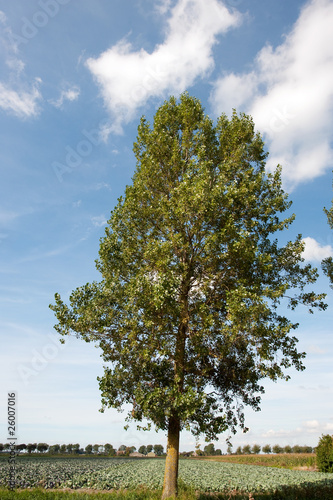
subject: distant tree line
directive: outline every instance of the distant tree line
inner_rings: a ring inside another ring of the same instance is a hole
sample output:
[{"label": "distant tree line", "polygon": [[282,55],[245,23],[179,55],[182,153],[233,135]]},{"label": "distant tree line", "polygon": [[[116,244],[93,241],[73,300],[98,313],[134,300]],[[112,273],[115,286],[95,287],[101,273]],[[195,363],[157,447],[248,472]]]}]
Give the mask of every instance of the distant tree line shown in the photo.
[{"label": "distant tree line", "polygon": [[[80,447],[80,444],[61,444],[49,445],[46,443],[31,443],[27,444],[18,444],[15,448],[19,451],[27,452],[28,454],[35,453],[47,453],[51,455],[62,455],[66,454],[73,455],[80,454],[95,455],[112,456],[121,455],[128,456],[136,450],[136,446],[129,446],[121,445],[118,449],[114,448],[111,444],[107,443],[103,445],[97,444],[89,444],[84,448]],[[146,455],[151,452],[154,452],[158,457],[164,454],[164,447],[160,444],[156,444],[154,445],[140,446],[139,453]],[[4,452],[9,451],[10,446],[8,443],[4,444],[0,443],[0,452]]]},{"label": "distant tree line", "polygon": [[[312,453],[316,450],[310,446],[302,446],[298,445],[281,447],[281,446],[277,444],[273,446],[267,444],[262,447],[257,444],[252,445],[254,446],[246,445],[242,447],[240,445],[236,450],[234,454],[238,455],[247,454],[258,454],[261,452],[267,454],[274,453],[272,454],[293,453]],[[228,452],[231,453],[231,449],[228,449]]]}]

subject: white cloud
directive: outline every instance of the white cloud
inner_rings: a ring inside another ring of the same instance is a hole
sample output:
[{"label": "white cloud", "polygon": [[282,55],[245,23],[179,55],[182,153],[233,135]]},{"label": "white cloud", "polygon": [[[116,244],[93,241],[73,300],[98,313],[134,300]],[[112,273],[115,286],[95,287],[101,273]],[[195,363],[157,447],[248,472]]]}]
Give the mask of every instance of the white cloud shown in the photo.
[{"label": "white cloud", "polygon": [[[111,128],[113,132],[121,133],[123,124],[129,122],[135,115],[138,109],[152,96],[160,97],[170,93],[178,94],[194,83],[197,78],[208,74],[214,66],[214,61],[212,55],[212,48],[217,41],[216,36],[240,24],[240,16],[237,12],[230,13],[226,7],[217,0],[179,0],[172,10],[168,20],[165,41],[156,47],[151,54],[142,49],[135,52],[129,42],[122,40],[95,59],[90,58],[85,62],[100,88],[106,106],[114,118],[114,122]],[[170,7],[170,3],[166,1],[159,5],[166,10]]]},{"label": "white cloud", "polygon": [[11,41],[12,37],[11,27],[7,23],[6,15],[0,10],[0,24],[4,25],[0,32],[0,44],[3,50],[1,55],[4,59],[6,65],[10,71],[8,80],[10,84],[0,80],[0,109],[13,114],[21,118],[25,118],[38,115],[40,110],[39,103],[42,97],[39,88],[41,82],[41,78],[36,78],[30,88],[26,83],[23,73],[25,66],[24,62],[17,57],[18,48],[16,44]]},{"label": "white cloud", "polygon": [[72,87],[62,91],[58,99],[56,100],[50,100],[50,103],[54,105],[55,107],[60,108],[61,108],[64,102],[64,101],[68,100],[69,101],[73,101],[77,100],[80,94],[80,90],[78,86],[74,86]]},{"label": "white cloud", "polygon": [[35,83],[30,91],[22,90],[15,91],[9,86],[0,82],[0,106],[3,110],[8,111],[19,117],[24,118],[32,116],[36,116],[39,112],[39,102],[42,97],[37,85],[41,82],[37,78]]},{"label": "white cloud", "polygon": [[329,432],[333,430],[333,424],[326,422],[327,423],[321,422],[317,420],[311,420],[307,421],[303,421],[300,426],[294,429],[287,430],[283,429],[279,430],[275,430],[271,429],[261,434],[261,438],[273,439],[284,438],[288,439],[290,444],[301,437],[305,439],[312,434],[320,435],[321,433],[325,433]]},{"label": "white cloud", "polygon": [[302,255],[305,260],[312,261],[316,261],[321,262],[325,258],[333,256],[333,249],[331,245],[327,245],[321,246],[315,239],[310,237],[307,237],[302,240],[305,244],[305,248]]},{"label": "white cloud", "polygon": [[98,215],[100,216],[95,216],[91,217],[91,220],[94,226],[99,227],[101,227],[107,224],[107,218],[103,215]]},{"label": "white cloud", "polygon": [[223,75],[215,84],[211,97],[214,108],[227,112],[236,107],[251,114],[258,129],[263,132],[268,140],[270,153],[268,168],[275,168],[277,163],[281,163],[284,169],[284,176],[291,186],[303,181],[309,180],[322,174],[330,165],[333,159],[333,152],[331,147],[333,118],[333,32],[331,28],[333,23],[333,3],[329,0],[312,0],[306,4],[292,30],[286,37],[284,43],[274,49],[270,46],[264,47],[258,54],[253,66],[253,70],[239,75],[231,74]]},{"label": "white cloud", "polygon": [[4,12],[2,11],[0,11],[0,23],[5,25],[6,24],[7,18]]}]

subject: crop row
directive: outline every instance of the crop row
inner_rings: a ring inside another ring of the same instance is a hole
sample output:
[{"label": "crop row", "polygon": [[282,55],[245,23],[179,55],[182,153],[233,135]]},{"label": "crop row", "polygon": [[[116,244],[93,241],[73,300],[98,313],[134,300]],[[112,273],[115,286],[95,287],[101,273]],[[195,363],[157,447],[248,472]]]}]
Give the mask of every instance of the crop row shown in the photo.
[{"label": "crop row", "polygon": [[[153,489],[162,488],[165,460],[135,459],[84,459],[26,459],[18,457],[16,463],[16,485],[22,488],[28,488],[39,486],[46,488],[69,488],[76,489],[83,488],[102,489],[107,490],[125,488],[135,488],[141,484]],[[200,491],[222,491],[239,490],[252,492],[277,490],[283,486],[304,486],[311,483],[333,485],[333,474],[327,474],[304,471],[297,471],[250,465],[230,464],[232,463],[180,460],[179,475],[184,483]],[[0,460],[0,486],[6,486],[9,470],[7,461]]]}]

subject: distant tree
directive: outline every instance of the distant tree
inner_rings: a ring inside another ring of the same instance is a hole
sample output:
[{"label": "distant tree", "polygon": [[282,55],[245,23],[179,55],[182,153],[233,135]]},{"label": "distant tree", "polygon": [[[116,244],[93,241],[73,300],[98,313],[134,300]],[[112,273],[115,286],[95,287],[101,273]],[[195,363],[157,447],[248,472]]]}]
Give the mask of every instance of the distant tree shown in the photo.
[{"label": "distant tree", "polygon": [[232,454],[232,450],[233,446],[231,443],[229,443],[227,449],[227,454]]},{"label": "distant tree", "polygon": [[243,453],[242,450],[241,446],[238,446],[235,453],[237,455],[241,455]]},{"label": "distant tree", "polygon": [[333,436],[328,435],[322,435],[316,448],[316,460],[318,468],[320,472],[333,472]]},{"label": "distant tree", "polygon": [[16,447],[17,450],[20,451],[25,451],[23,450],[27,449],[27,445],[23,443],[24,444],[18,444]]},{"label": "distant tree", "polygon": [[309,446],[304,446],[304,453],[313,453],[314,449],[313,451],[313,447]]},{"label": "distant tree", "polygon": [[156,455],[161,456],[162,456],[164,451],[164,447],[160,444],[155,444],[153,448],[154,451]]},{"label": "distant tree", "polygon": [[271,446],[267,444],[268,445],[264,445],[262,448],[263,453],[268,454],[272,452]]},{"label": "distant tree", "polygon": [[37,443],[29,443],[27,446],[28,453],[30,454],[34,451],[35,451],[37,447]]},{"label": "distant tree", "polygon": [[88,444],[85,448],[86,455],[87,454],[92,454],[93,448],[94,447],[90,444]]},{"label": "distant tree", "polygon": [[244,445],[242,449],[242,453],[245,454],[251,454],[251,446],[249,445]]},{"label": "distant tree", "polygon": [[120,445],[118,449],[118,451],[121,451],[125,452],[126,450],[126,446],[124,445]]},{"label": "distant tree", "polygon": [[290,445],[286,445],[283,449],[284,453],[290,454],[291,452],[292,454],[292,449]]},{"label": "distant tree", "polygon": [[80,444],[78,443],[74,444],[73,445],[73,453],[75,454],[79,454],[80,452]]},{"label": "distant tree", "polygon": [[62,444],[60,447],[60,453],[62,454],[66,454],[67,452],[67,446],[66,444]]},{"label": "distant tree", "polygon": [[41,453],[42,453],[48,450],[49,446],[48,444],[44,443],[38,443],[37,446],[37,451]]},{"label": "distant tree", "polygon": [[3,452],[4,448],[4,446],[1,442],[0,444],[0,452]]},{"label": "distant tree", "polygon": [[252,450],[251,450],[253,454],[259,454],[261,450],[261,446],[257,445],[259,444],[255,444],[252,446]]},{"label": "distant tree", "polygon": [[215,448],[214,443],[209,443],[208,445],[204,447],[204,449],[205,455],[206,455],[210,456],[215,455]]},{"label": "distant tree", "polygon": [[302,447],[299,445],[294,445],[292,448],[292,453],[302,453]]},{"label": "distant tree", "polygon": [[215,452],[216,457],[217,456],[221,456],[222,454],[222,453],[221,449],[216,449]]},{"label": "distant tree", "polygon": [[58,454],[60,450],[60,445],[58,444],[54,444],[56,445],[51,445],[48,450],[50,454],[55,455],[53,454]]},{"label": "distant tree", "polygon": [[112,455],[112,450],[113,450],[115,454],[115,450],[114,450],[112,445],[110,443],[106,443],[104,446],[104,451],[106,455]]},{"label": "distant tree", "polygon": [[100,452],[100,444],[94,444],[93,446],[93,450],[94,454],[99,454]]},{"label": "distant tree", "polygon": [[72,454],[73,452],[73,444],[71,443],[66,445],[66,449],[68,454]]},{"label": "distant tree", "polygon": [[210,456],[216,455],[215,454],[215,447],[213,443],[212,443],[208,444],[208,445],[204,447],[204,451],[205,455]]},{"label": "distant tree", "polygon": [[145,445],[141,445],[138,450],[139,453],[146,455],[147,453],[147,447]]},{"label": "distant tree", "polygon": [[5,443],[4,446],[4,450],[6,451],[10,449],[10,444],[9,443]]},{"label": "distant tree", "polygon": [[148,446],[147,444],[147,453],[150,453],[153,449],[153,445],[149,444]]},{"label": "distant tree", "polygon": [[279,445],[277,444],[273,446],[272,449],[273,453],[275,454],[279,454],[283,453],[283,448]]}]

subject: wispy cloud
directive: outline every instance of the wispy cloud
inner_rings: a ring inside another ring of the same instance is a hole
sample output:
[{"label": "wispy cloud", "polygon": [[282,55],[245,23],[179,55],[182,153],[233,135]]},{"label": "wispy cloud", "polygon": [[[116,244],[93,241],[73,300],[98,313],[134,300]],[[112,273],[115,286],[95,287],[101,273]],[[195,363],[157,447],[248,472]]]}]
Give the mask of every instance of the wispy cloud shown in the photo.
[{"label": "wispy cloud", "polygon": [[99,227],[105,226],[107,223],[107,217],[106,219],[105,215],[98,215],[100,216],[95,216],[91,217],[91,220],[94,226]]},{"label": "wispy cloud", "polygon": [[213,46],[217,43],[217,35],[224,33],[240,24],[241,20],[240,14],[230,11],[221,3],[217,0],[179,0],[170,12],[170,2],[165,1],[160,4],[160,13],[169,12],[165,41],[157,46],[153,52],[149,53],[143,49],[135,52],[130,43],[123,39],[95,59],[90,58],[85,62],[100,88],[104,102],[114,119],[110,132],[121,133],[123,125],[133,119],[139,107],[146,103],[149,98],[155,96],[160,97],[168,93],[180,93],[193,84],[200,77],[207,76],[214,66],[214,61],[212,53]]},{"label": "wispy cloud", "polygon": [[310,180],[322,174],[332,164],[333,154],[331,145],[333,120],[333,33],[332,29],[333,19],[333,3],[329,0],[312,0],[306,4],[293,28],[281,45],[276,48],[266,45],[258,54],[251,71],[240,74],[224,74],[215,84],[211,99],[215,109],[228,112],[233,106],[252,115],[259,130],[264,133],[269,143],[270,156],[267,166],[274,169],[278,163],[282,164],[285,178],[291,187],[302,181]]},{"label": "wispy cloud", "polygon": [[308,421],[303,421],[300,426],[295,429],[287,430],[284,429],[276,430],[271,429],[261,435],[261,437],[269,439],[288,438],[289,440],[296,439],[300,437],[305,437],[305,439],[307,435],[315,434],[320,435],[320,433],[325,433],[333,431],[333,424],[329,422],[320,422],[317,420],[310,420]]},{"label": "wispy cloud", "polygon": [[80,89],[78,86],[74,86],[62,91],[58,99],[54,100],[50,100],[49,102],[55,106],[55,107],[60,108],[62,107],[64,102],[67,101],[73,101],[77,100],[80,94]]},{"label": "wispy cloud", "polygon": [[21,118],[25,118],[38,115],[40,108],[39,103],[42,97],[39,88],[40,80],[37,78],[31,89],[27,91],[22,89],[15,90],[9,85],[0,82],[0,108],[13,114]]},{"label": "wispy cloud", "polygon": [[0,226],[6,226],[11,223],[18,217],[19,217],[19,213],[12,211],[4,210],[0,210]]},{"label": "wispy cloud", "polygon": [[7,82],[0,81],[0,109],[21,118],[33,117],[39,114],[40,108],[39,104],[42,97],[39,89],[41,82],[41,78],[35,78],[32,84],[27,84],[22,75],[24,70],[25,65],[23,61],[18,58],[17,54],[18,50],[16,45],[9,42],[9,35],[13,34],[9,25],[8,27],[6,15],[0,10],[0,23],[3,27],[0,31],[0,43],[3,49],[2,56],[4,58],[6,66],[10,69],[10,74]]}]

